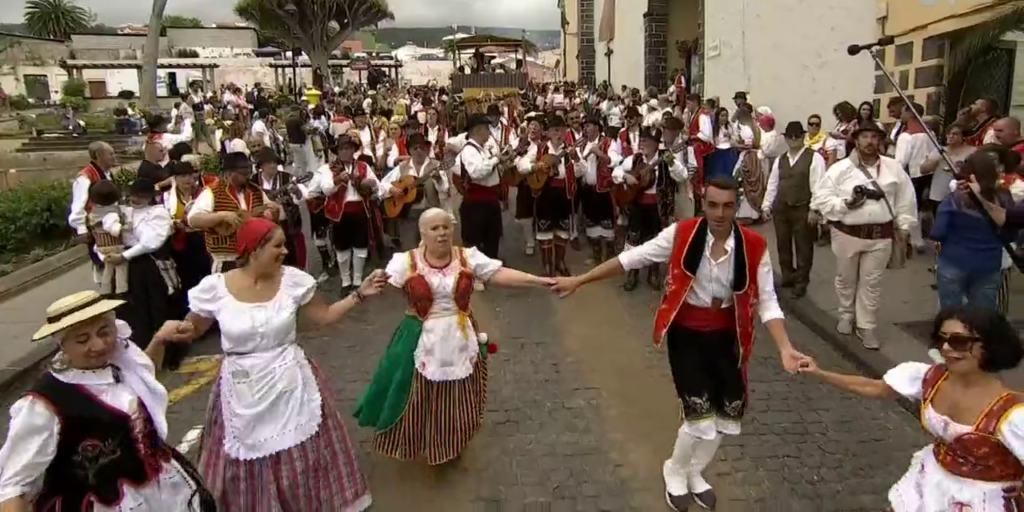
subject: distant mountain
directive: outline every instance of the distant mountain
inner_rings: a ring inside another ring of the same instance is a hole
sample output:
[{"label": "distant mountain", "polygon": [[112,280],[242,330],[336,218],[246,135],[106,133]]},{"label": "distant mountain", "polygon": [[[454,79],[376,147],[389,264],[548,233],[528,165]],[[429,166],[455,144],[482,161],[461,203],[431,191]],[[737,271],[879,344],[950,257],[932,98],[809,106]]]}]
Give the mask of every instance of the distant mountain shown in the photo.
[{"label": "distant mountain", "polygon": [[[452,27],[383,27],[374,31],[377,43],[386,44],[395,48],[410,43],[423,47],[440,47],[441,39],[452,34]],[[536,44],[541,51],[560,47],[561,32],[557,30],[528,30],[525,37]],[[458,32],[470,34],[475,30],[477,34],[488,34],[505,37],[523,38],[523,30],[516,28],[494,27],[481,27],[459,26]]]}]

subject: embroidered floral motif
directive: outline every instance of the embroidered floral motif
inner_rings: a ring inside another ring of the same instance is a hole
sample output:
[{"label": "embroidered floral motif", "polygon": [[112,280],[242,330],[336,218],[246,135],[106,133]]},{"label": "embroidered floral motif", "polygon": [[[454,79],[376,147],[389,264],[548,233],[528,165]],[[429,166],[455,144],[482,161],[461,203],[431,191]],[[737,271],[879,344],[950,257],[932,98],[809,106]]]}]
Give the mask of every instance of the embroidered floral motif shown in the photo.
[{"label": "embroidered floral motif", "polygon": [[76,454],[71,457],[75,465],[75,472],[88,481],[90,485],[94,486],[98,484],[96,475],[105,465],[119,458],[121,453],[116,440],[101,441],[96,439],[88,439],[79,444]]},{"label": "embroidered floral motif", "polygon": [[741,418],[743,413],[744,407],[744,400],[737,400],[735,401],[727,402],[723,408],[723,412],[727,418],[732,419],[737,419]]},{"label": "embroidered floral motif", "polygon": [[683,398],[683,408],[686,419],[692,420],[697,420],[709,415],[713,412],[711,401],[708,395],[705,394],[701,396],[691,396]]}]

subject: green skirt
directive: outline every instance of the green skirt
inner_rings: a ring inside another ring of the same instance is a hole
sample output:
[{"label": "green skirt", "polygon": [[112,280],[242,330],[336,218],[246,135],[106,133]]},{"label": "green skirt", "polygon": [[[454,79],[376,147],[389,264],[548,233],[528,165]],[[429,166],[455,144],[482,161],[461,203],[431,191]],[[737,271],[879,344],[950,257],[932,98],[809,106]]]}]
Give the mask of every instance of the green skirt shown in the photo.
[{"label": "green skirt", "polygon": [[405,317],[396,330],[366,390],[356,406],[355,415],[360,427],[372,426],[378,432],[385,431],[397,423],[406,409],[415,371],[414,355],[423,327],[423,321],[412,315]]}]

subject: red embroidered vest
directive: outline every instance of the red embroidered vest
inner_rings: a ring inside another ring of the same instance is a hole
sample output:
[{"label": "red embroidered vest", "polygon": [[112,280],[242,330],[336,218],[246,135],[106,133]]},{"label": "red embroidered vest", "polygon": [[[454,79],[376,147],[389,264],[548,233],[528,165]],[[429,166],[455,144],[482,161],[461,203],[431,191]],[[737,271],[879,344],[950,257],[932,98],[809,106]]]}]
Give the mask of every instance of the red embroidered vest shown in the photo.
[{"label": "red embroidered vest", "polygon": [[[413,250],[407,253],[409,276],[406,280],[403,287],[412,312],[422,320],[426,320],[432,307],[434,300],[433,293],[427,280],[419,271],[419,261]],[[454,298],[456,306],[462,317],[472,320],[471,299],[473,288],[474,276],[465,255],[465,248],[455,247],[453,257],[458,257],[459,267],[459,273],[455,283]]]},{"label": "red embroidered vest", "polygon": [[[438,124],[437,129],[438,127],[437,137],[433,147],[434,153],[434,158],[443,162],[445,154],[447,137],[447,129]],[[427,125],[423,125],[420,132],[424,137],[429,139],[429,128]]]},{"label": "red embroidered vest", "polygon": [[[575,197],[577,183],[576,178],[574,165],[578,158],[578,154],[569,146],[565,146],[568,150],[563,156],[563,163],[565,168],[564,187],[566,192],[566,196],[570,199]],[[548,144],[544,144],[538,148],[537,158],[549,154],[550,149]],[[551,181],[555,178],[553,176],[548,178],[548,185],[551,185]],[[553,170],[552,174],[558,171]]]},{"label": "red embroidered vest", "polygon": [[[349,183],[342,182],[334,193],[327,197],[324,204],[324,215],[333,222],[338,222],[344,213],[345,201]],[[355,182],[356,186],[367,178],[368,168],[367,163],[360,161],[355,161],[355,172],[356,173]],[[342,170],[335,171],[335,167],[333,164],[331,167],[333,174],[339,174]]]},{"label": "red embroidered vest", "polygon": [[[707,237],[711,236],[705,218],[695,218],[677,222],[672,254],[668,264],[665,294],[656,314],[653,336],[655,345],[660,346],[680,309],[684,303],[704,255]],[[768,248],[767,242],[760,234],[735,224],[733,231],[735,238],[733,295],[736,320],[736,332],[740,350],[740,360],[746,376],[746,364],[749,359],[754,339],[754,320],[759,299],[758,266]]]},{"label": "red embroidered vest", "polygon": [[[1019,394],[1007,392],[997,398],[989,405],[975,424],[972,432],[960,435],[949,442],[936,438],[933,448],[933,453],[940,466],[950,473],[963,478],[988,482],[1024,482],[1024,466],[1017,458],[998,438],[999,427],[1012,411],[1024,404],[1024,400]],[[925,375],[922,386],[921,421],[924,426],[924,414],[939,388],[948,375],[946,365],[936,365],[931,367]]]},{"label": "red embroidered vest", "polygon": [[632,146],[629,135],[629,127],[621,129],[618,137],[621,147],[621,155],[623,159],[627,158],[633,155],[635,150]]},{"label": "red embroidered vest", "polygon": [[[91,163],[79,171],[79,175],[87,178],[91,186],[102,179],[102,175],[101,174],[94,164]],[[90,200],[87,200],[85,208],[85,213],[90,213],[94,207],[94,203]]]}]

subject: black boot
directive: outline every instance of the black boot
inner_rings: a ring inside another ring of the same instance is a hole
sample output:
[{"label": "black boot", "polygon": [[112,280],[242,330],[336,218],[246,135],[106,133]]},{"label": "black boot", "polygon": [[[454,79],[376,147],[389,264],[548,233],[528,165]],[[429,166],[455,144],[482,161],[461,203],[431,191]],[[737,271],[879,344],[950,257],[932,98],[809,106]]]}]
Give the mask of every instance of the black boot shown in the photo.
[{"label": "black boot", "polygon": [[665,496],[667,503],[671,509],[677,512],[687,512],[691,505],[695,503],[693,495],[688,493],[680,496],[672,495],[666,491]]},{"label": "black boot", "polygon": [[602,249],[603,245],[602,240],[598,239],[596,240],[592,240],[591,243],[592,258],[595,266],[602,264],[604,260],[602,257]]},{"label": "black boot", "polygon": [[623,286],[624,290],[629,292],[633,291],[637,288],[638,284],[639,276],[639,270],[630,270],[627,274],[627,278]]},{"label": "black boot", "polygon": [[615,244],[614,240],[605,240],[602,245],[601,263],[605,262],[614,257],[615,253]]},{"label": "black boot", "polygon": [[567,245],[563,243],[556,243],[554,245],[554,268],[555,272],[564,277],[569,277],[571,274],[565,262],[565,256],[567,251]]},{"label": "black boot", "polygon": [[555,273],[554,262],[554,248],[551,242],[546,241],[541,243],[541,252],[542,262],[546,277],[554,277]]},{"label": "black boot", "polygon": [[647,278],[649,286],[655,291],[661,291],[662,287],[662,284],[660,272],[660,266],[657,264],[648,267],[648,276]]}]

